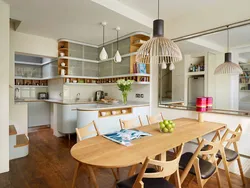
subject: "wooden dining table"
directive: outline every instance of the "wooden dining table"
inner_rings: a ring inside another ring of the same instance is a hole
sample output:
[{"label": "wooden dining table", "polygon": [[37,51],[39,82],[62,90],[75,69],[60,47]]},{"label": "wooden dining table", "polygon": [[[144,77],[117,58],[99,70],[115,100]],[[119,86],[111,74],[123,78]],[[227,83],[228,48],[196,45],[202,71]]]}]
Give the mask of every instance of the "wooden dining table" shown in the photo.
[{"label": "wooden dining table", "polygon": [[152,136],[148,136],[132,141],[132,145],[127,147],[116,143],[101,136],[94,137],[81,141],[74,145],[71,149],[71,153],[72,157],[80,163],[87,165],[91,178],[93,185],[97,188],[98,186],[94,172],[92,167],[109,168],[117,168],[133,166],[132,167],[129,174],[130,176],[134,173],[136,165],[143,162],[147,156],[154,156],[165,153],[169,150],[178,146],[182,143],[186,143],[195,139],[200,138],[205,135],[222,129],[227,128],[225,124],[213,122],[208,122],[206,121],[201,123],[194,119],[180,118],[173,120],[176,126],[173,133],[161,133],[159,130],[159,124],[154,124],[140,127],[136,128],[136,129],[152,134]]}]

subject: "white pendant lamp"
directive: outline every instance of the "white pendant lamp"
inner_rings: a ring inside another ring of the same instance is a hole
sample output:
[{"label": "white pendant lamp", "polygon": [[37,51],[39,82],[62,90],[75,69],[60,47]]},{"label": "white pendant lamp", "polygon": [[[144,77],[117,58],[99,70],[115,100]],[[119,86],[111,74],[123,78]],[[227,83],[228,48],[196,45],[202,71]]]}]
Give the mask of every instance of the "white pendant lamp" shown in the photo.
[{"label": "white pendant lamp", "polygon": [[99,57],[101,61],[106,60],[108,59],[108,55],[105,49],[104,44],[105,30],[105,26],[108,24],[106,22],[102,22],[101,24],[103,28],[103,46],[101,52],[100,51]]},{"label": "white pendant lamp", "polygon": [[229,29],[227,27],[227,50],[228,52],[226,53],[225,54],[225,62],[221,64],[216,68],[214,73],[215,75],[222,74],[243,74],[243,71],[241,67],[237,64],[232,62],[232,54],[233,53],[229,52]]},{"label": "white pendant lamp", "polygon": [[158,19],[154,20],[153,25],[153,38],[152,38],[142,45],[139,49],[136,56],[136,62],[141,63],[149,64],[151,59],[152,61],[150,62],[162,64],[164,62],[168,64],[174,63],[182,60],[182,55],[180,50],[178,46],[172,41],[171,40],[164,37],[164,20],[160,19],[159,18],[159,0],[158,1]]},{"label": "white pendant lamp", "polygon": [[163,61],[161,65],[161,69],[167,69],[167,65],[165,61]]},{"label": "white pendant lamp", "polygon": [[172,61],[169,67],[170,72],[171,71],[175,69],[175,66],[173,62]]},{"label": "white pendant lamp", "polygon": [[114,57],[114,62],[116,63],[120,63],[122,60],[122,58],[120,54],[118,48],[119,50],[118,42],[119,44],[118,39],[119,35],[120,27],[118,27],[116,28],[117,34],[117,50]]}]

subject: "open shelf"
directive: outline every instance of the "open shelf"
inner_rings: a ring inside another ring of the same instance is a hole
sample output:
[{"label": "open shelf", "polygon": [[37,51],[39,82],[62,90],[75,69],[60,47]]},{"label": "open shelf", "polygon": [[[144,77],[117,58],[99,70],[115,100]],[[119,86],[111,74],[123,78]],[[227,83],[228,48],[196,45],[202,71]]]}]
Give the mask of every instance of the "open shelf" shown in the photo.
[{"label": "open shelf", "polygon": [[205,75],[205,71],[200,71],[198,72],[189,72],[186,74],[190,76],[201,75]]},{"label": "open shelf", "polygon": [[120,108],[118,109],[113,109],[103,110],[99,110],[98,116],[100,117],[98,118],[103,118],[113,116],[118,116],[123,115],[132,114],[132,108]]},{"label": "open shelf", "polygon": [[147,74],[132,74],[130,75],[122,75],[110,77],[87,77],[65,76],[64,79],[64,83],[67,84],[75,84],[73,85],[79,84],[84,85],[95,84],[93,85],[100,84],[116,84],[117,80],[121,79],[130,80],[134,80],[134,83],[139,84],[150,84],[150,76]]}]

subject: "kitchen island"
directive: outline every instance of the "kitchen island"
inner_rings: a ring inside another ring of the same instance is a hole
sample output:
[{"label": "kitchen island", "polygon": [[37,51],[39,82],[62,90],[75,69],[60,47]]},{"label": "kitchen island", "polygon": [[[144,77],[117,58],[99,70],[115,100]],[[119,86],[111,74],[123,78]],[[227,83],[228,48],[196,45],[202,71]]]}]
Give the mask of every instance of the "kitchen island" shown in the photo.
[{"label": "kitchen island", "polygon": [[112,132],[120,130],[120,124],[119,119],[123,120],[136,118],[138,119],[138,123],[139,125],[139,121],[138,117],[140,114],[142,121],[142,122],[145,126],[147,124],[146,115],[149,115],[149,103],[137,102],[129,102],[125,105],[120,103],[118,104],[97,104],[84,107],[77,108],[77,127],[80,128],[85,126],[89,123],[94,120],[101,134],[109,133]]},{"label": "kitchen island", "polygon": [[115,131],[120,129],[119,119],[131,119],[141,115],[143,124],[147,124],[146,115],[149,115],[150,112],[149,103],[142,102],[138,102],[130,101],[125,105],[120,103],[114,104],[100,104],[95,102],[77,101],[79,102],[47,100],[46,102],[51,102],[51,127],[53,130],[55,136],[59,137],[65,135],[69,135],[75,133],[75,128],[77,127],[79,128],[85,126],[89,123],[94,120],[96,123],[99,129],[102,134],[109,132]]}]

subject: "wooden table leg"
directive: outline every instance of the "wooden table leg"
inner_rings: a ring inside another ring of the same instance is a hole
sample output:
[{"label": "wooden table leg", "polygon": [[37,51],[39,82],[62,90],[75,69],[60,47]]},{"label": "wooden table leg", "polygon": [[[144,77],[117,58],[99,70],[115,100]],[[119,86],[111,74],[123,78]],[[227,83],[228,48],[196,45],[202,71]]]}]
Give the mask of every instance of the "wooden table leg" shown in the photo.
[{"label": "wooden table leg", "polygon": [[76,167],[74,173],[72,185],[72,188],[75,188],[76,180],[78,173],[78,171],[81,165],[81,163],[77,162]]},{"label": "wooden table leg", "polygon": [[129,171],[128,176],[129,177],[130,177],[134,175],[136,170],[137,165],[133,165],[133,167],[132,165]]},{"label": "wooden table leg", "polygon": [[92,167],[88,165],[87,164],[87,169],[88,169],[91,180],[95,188],[99,188],[99,186],[98,186],[96,178]]}]

